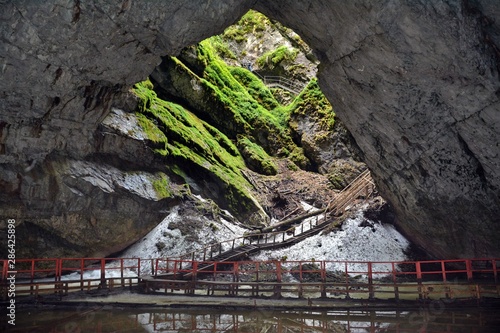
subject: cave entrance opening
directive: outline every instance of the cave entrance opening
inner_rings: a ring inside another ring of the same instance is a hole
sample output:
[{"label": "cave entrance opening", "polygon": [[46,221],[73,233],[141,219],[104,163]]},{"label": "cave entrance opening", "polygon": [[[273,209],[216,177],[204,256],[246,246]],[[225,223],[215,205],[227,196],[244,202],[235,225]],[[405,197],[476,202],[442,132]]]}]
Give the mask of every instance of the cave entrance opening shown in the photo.
[{"label": "cave entrance opening", "polygon": [[336,120],[333,108],[319,87],[316,77],[319,62],[308,45],[292,30],[251,9],[235,24],[226,28],[222,34],[216,35],[183,49],[177,56],[165,56],[146,81],[136,84],[134,91],[139,98],[139,123],[159,154],[167,159],[167,172],[161,182],[157,182],[157,190],[165,196],[171,193],[161,189],[169,186],[171,179],[181,177],[195,193],[214,200],[221,207],[235,213],[240,217],[255,216],[255,210],[260,210],[264,215],[276,220],[304,213],[300,201],[321,208],[325,207],[336,191],[343,188],[366,168],[350,151],[351,139],[348,133]]}]

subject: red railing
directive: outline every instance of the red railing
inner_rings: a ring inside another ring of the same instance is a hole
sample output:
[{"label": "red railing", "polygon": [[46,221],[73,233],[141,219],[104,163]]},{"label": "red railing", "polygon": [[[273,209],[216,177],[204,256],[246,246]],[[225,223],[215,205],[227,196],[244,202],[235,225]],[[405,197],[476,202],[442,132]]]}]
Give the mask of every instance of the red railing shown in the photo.
[{"label": "red railing", "polygon": [[[481,288],[478,284],[494,286],[495,292],[499,297],[498,274],[500,267],[500,259],[464,259],[421,261],[383,262],[343,261],[264,261],[260,262],[250,261],[216,262],[173,259],[107,258],[63,258],[61,259],[17,259],[15,265],[15,272],[8,270],[8,260],[0,260],[2,272],[2,286],[7,286],[8,276],[15,275],[16,281],[16,294],[37,294],[40,290],[66,293],[71,290],[87,290],[117,285],[124,286],[136,285],[141,281],[152,284],[163,281],[174,282],[186,290],[209,288],[216,289],[232,288],[236,290],[247,288],[265,288],[267,282],[269,288],[283,287],[283,290],[300,290],[299,298],[308,283],[311,290],[320,290],[323,297],[328,290],[339,291],[347,296],[357,292],[352,289],[359,288],[371,298],[377,293],[388,292],[382,289],[389,286],[397,299],[402,292],[401,288],[414,283],[424,295],[425,283],[439,283],[447,285],[458,285],[475,284],[474,289],[477,297],[481,297]],[[188,281],[192,284],[183,286],[183,281]],[[450,294],[460,291],[449,290]],[[260,284],[254,287],[253,282]],[[286,273],[288,278],[283,278]],[[193,286],[193,280],[197,285]]]},{"label": "red railing", "polygon": [[9,269],[8,260],[0,260],[2,274],[1,287],[1,297],[6,298],[7,292],[12,281],[10,278],[15,277],[15,294],[20,295],[24,294],[37,295],[41,293],[61,293],[66,294],[72,290],[87,290],[118,285],[124,287],[138,284],[141,277],[141,266],[153,261],[136,258],[59,258],[55,259],[16,259],[14,269]]},{"label": "red railing", "polygon": [[[214,274],[227,273],[227,270],[220,270],[216,267],[234,266],[231,272],[242,272],[239,267],[251,264],[257,265],[274,265],[276,272],[280,272],[283,266],[296,266],[300,268],[297,272],[301,277],[304,272],[310,273],[314,272],[323,275],[327,272],[326,266],[334,266],[336,271],[340,271],[344,276],[357,275],[365,275],[368,279],[385,278],[390,277],[394,280],[404,278],[419,281],[428,280],[446,282],[450,278],[472,282],[475,277],[484,279],[486,275],[496,283],[498,282],[498,273],[500,269],[500,259],[459,259],[447,260],[384,262],[346,261],[317,261],[313,260],[299,261],[270,261],[258,262],[248,261],[226,262],[199,261],[176,259],[154,259],[154,276],[163,274],[210,273]],[[302,267],[310,267],[317,266],[315,270],[302,270]],[[288,272],[296,272],[290,268]]]},{"label": "red railing", "polygon": [[474,259],[394,262],[328,261],[270,261],[258,262],[248,261],[226,262],[203,262],[183,260],[156,259],[154,276],[143,280],[147,292],[179,293],[196,294],[205,292],[209,295],[246,296],[254,297],[261,295],[279,297],[303,298],[307,295],[312,298],[341,297],[359,299],[408,299],[465,298],[480,299],[484,297],[500,298],[500,290],[498,282],[499,259]]}]

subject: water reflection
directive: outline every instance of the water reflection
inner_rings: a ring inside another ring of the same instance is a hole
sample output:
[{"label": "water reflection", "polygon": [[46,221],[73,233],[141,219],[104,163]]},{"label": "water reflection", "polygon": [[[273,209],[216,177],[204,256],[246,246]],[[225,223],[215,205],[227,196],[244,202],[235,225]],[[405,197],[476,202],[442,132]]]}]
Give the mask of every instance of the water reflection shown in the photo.
[{"label": "water reflection", "polygon": [[130,309],[118,309],[105,306],[96,308],[82,307],[71,310],[19,309],[15,327],[3,323],[0,331],[25,332],[57,333],[62,332],[170,332],[251,333],[249,332],[268,333],[364,332],[497,332],[500,325],[497,312],[493,310],[470,309],[459,311],[442,311],[438,313],[424,309],[411,312],[389,311],[352,311],[304,312],[263,310],[247,311],[224,311],[165,309],[146,310]]}]

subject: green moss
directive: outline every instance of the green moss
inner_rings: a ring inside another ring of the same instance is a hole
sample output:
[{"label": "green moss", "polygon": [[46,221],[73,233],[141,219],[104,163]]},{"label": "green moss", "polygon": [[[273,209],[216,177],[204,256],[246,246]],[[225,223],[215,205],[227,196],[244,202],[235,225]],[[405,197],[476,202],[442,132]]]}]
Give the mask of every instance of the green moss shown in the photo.
[{"label": "green moss", "polygon": [[238,147],[245,160],[248,167],[256,172],[266,175],[273,175],[277,174],[277,167],[271,157],[266,153],[262,147],[258,145],[251,141],[248,137],[244,136],[238,136]]},{"label": "green moss", "polygon": [[173,196],[170,186],[168,177],[165,174],[161,173],[158,178],[154,179],[152,183],[152,185],[160,199],[168,198]]},{"label": "green moss", "polygon": [[274,96],[270,89],[256,76],[251,72],[244,68],[234,67],[229,70],[232,76],[242,85],[246,88],[249,94],[261,105],[268,110],[272,110],[280,105],[274,97]]},{"label": "green moss", "polygon": [[271,23],[268,18],[264,15],[254,10],[250,10],[234,25],[227,28],[222,35],[224,39],[233,40],[239,43],[243,42],[247,40],[247,35],[250,34],[258,35],[265,31],[267,27],[271,25]]},{"label": "green moss", "polygon": [[[147,83],[137,83],[132,91],[139,97],[139,108],[138,112],[150,120],[141,122],[149,125],[156,124],[158,130],[165,135],[165,147],[154,149],[161,156],[168,157],[172,165],[183,165],[183,169],[187,169],[196,174],[190,177],[202,178],[206,177],[218,182],[222,188],[228,205],[235,211],[243,213],[256,210],[249,189],[251,187],[240,171],[245,168],[245,163],[236,146],[219,130],[205,122],[189,111],[177,104],[159,99],[154,91],[150,90]],[[160,191],[167,188],[163,179],[155,181],[153,185],[160,196],[168,194]]]},{"label": "green moss", "polygon": [[307,115],[311,117],[315,117],[320,125],[320,130],[329,131],[333,131],[335,120],[335,114],[331,105],[321,90],[316,79],[312,79],[306,87],[290,106],[287,111],[290,115]]},{"label": "green moss", "polygon": [[165,135],[162,131],[158,129],[157,124],[156,124],[151,120],[144,115],[138,112],[136,115],[139,125],[146,134],[148,139],[156,143],[162,143],[166,144],[167,143],[167,139]]},{"label": "green moss", "polygon": [[214,36],[210,38],[210,41],[213,47],[215,52],[222,58],[225,59],[229,59],[236,60],[238,59],[234,53],[230,50],[228,46],[223,40],[221,36]]},{"label": "green moss", "polygon": [[289,156],[290,160],[292,161],[303,170],[306,170],[310,168],[310,162],[309,160],[304,154],[303,148],[299,147],[296,147],[291,153]]},{"label": "green moss", "polygon": [[267,52],[257,59],[256,62],[260,68],[268,68],[272,69],[283,62],[287,62],[290,63],[294,61],[297,56],[299,51],[296,49],[291,49],[288,47],[283,45],[272,51]]},{"label": "green moss", "polygon": [[262,147],[270,154],[275,154],[283,147],[289,147],[293,149],[294,144],[291,138],[288,127],[272,109],[279,105],[271,93],[256,77],[247,70],[237,67],[230,67],[218,57],[209,39],[198,43],[198,57],[205,66],[203,77],[200,82],[209,93],[213,104],[217,106],[218,113],[223,113],[224,117],[218,123],[225,133],[229,133],[232,138],[239,134],[251,134]]}]

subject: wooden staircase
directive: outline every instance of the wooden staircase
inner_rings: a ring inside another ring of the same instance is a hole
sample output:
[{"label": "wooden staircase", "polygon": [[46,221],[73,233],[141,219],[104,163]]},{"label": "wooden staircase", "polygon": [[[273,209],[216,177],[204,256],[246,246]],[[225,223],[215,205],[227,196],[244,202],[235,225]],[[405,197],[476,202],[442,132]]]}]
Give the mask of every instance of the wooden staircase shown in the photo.
[{"label": "wooden staircase", "polygon": [[[201,250],[189,253],[177,259],[184,259],[194,261],[199,261],[197,272],[201,274],[204,270],[209,271],[213,269],[213,262],[230,262],[244,260],[249,258],[249,256],[260,251],[288,247],[298,243],[303,240],[319,233],[323,230],[330,226],[332,222],[359,199],[367,199],[374,191],[375,187],[368,169],[362,173],[337,195],[327,208],[318,212],[325,215],[321,221],[316,215],[316,219],[313,223],[310,218],[295,225],[292,230],[273,232],[255,233],[227,241],[213,244]],[[175,279],[192,279],[192,273],[166,273],[156,278],[172,278],[175,274]],[[237,241],[241,242],[241,245],[236,246]],[[223,248],[229,244],[228,250]],[[269,228],[265,230],[273,230]]]}]

